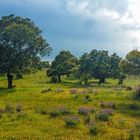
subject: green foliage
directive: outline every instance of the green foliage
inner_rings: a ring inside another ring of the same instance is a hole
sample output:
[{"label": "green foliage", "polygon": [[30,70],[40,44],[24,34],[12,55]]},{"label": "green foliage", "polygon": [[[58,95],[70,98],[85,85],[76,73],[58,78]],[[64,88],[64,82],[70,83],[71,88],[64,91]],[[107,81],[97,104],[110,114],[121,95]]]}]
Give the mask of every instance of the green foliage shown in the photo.
[{"label": "green foliage", "polygon": [[67,117],[65,120],[65,122],[67,127],[74,127],[78,125],[80,121],[80,118],[76,116],[70,116],[72,117]]},{"label": "green foliage", "polygon": [[119,79],[121,74],[121,71],[119,65],[121,58],[115,54],[114,54],[110,56],[109,55],[107,51],[100,51],[94,50],[89,53],[90,54],[86,53],[84,54],[80,57],[79,64],[78,74],[79,80],[81,85],[83,81],[86,85],[88,84],[88,80],[92,78],[90,77],[93,77],[97,79],[99,79],[99,85],[105,82],[105,79],[110,77]]},{"label": "green foliage", "polygon": [[54,110],[50,112],[50,117],[56,117],[60,116],[60,112],[58,110]]},{"label": "green foliage", "polygon": [[61,51],[59,55],[57,56],[56,57],[54,61],[53,61],[50,70],[49,68],[47,72],[48,76],[52,77],[51,81],[54,82],[61,82],[61,76],[63,75],[67,75],[68,77],[74,67],[76,66],[77,62],[78,62],[76,57],[72,55],[69,51]]},{"label": "green foliage", "polygon": [[43,56],[49,53],[50,53],[51,49],[50,49],[49,45],[42,35],[41,36],[42,31],[37,27],[35,25],[30,19],[26,18],[19,17],[14,15],[9,15],[11,16],[6,16],[1,18],[0,21],[0,51],[0,73],[6,73],[8,78],[8,87],[11,88],[12,86],[12,81],[13,77],[12,74],[14,74],[21,77],[24,74],[30,73],[33,69],[36,69],[36,67],[40,61],[39,60],[39,56]]},{"label": "green foliage", "polygon": [[129,52],[126,57],[121,63],[120,65],[124,73],[131,75],[139,75],[140,73],[140,51],[136,50],[132,50],[134,51]]},{"label": "green foliage", "polygon": [[96,113],[96,119],[104,122],[109,120],[109,114],[105,112],[101,111],[101,112]]}]

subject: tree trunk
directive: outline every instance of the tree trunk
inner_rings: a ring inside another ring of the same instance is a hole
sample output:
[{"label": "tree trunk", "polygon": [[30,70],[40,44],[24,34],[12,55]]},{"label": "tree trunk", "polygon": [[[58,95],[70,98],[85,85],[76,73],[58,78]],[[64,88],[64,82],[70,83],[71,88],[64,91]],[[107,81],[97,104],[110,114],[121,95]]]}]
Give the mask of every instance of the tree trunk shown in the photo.
[{"label": "tree trunk", "polygon": [[125,79],[119,79],[118,81],[118,85],[123,85],[123,80]]},{"label": "tree trunk", "polygon": [[61,82],[61,76],[59,74],[58,79],[58,81]]},{"label": "tree trunk", "polygon": [[85,85],[88,85],[88,79],[85,79]]},{"label": "tree trunk", "polygon": [[11,73],[9,71],[7,74],[8,86],[8,88],[12,88],[13,84],[12,86],[13,77]]},{"label": "tree trunk", "polygon": [[99,85],[102,85],[100,84],[105,83],[105,78],[101,78],[100,80],[99,78]]}]

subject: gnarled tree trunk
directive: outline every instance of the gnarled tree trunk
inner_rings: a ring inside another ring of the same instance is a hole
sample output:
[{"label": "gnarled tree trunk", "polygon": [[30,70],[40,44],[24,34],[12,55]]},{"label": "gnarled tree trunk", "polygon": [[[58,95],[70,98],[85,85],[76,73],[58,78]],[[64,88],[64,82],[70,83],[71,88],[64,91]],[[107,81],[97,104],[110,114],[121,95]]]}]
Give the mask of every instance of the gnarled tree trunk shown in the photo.
[{"label": "gnarled tree trunk", "polygon": [[8,86],[8,88],[12,88],[14,86],[12,84],[13,80],[13,76],[9,71],[7,74]]}]

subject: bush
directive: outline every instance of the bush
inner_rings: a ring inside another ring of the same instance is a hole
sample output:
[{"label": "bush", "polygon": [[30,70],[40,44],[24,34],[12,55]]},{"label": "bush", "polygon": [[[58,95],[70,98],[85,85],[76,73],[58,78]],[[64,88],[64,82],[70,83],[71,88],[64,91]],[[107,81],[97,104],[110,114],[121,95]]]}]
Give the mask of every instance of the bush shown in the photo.
[{"label": "bush", "polygon": [[13,112],[14,114],[14,108],[11,104],[7,104],[5,108],[5,112],[8,113],[12,114]]},{"label": "bush", "polygon": [[66,117],[65,122],[67,127],[73,127],[77,126],[80,122],[80,118],[76,116],[72,116],[67,118]]},{"label": "bush", "polygon": [[87,116],[89,113],[94,112],[95,112],[95,110],[91,108],[85,107],[80,107],[78,111],[79,114],[85,116]]},{"label": "bush", "polygon": [[114,114],[114,110],[112,109],[106,109],[101,112],[105,113],[109,115],[113,115]]},{"label": "bush", "polygon": [[90,127],[89,130],[90,135],[95,136],[99,133],[99,128],[95,125],[94,125]]},{"label": "bush", "polygon": [[139,105],[138,105],[135,103],[129,105],[129,109],[134,110],[139,110]]},{"label": "bush", "polygon": [[50,113],[50,117],[56,117],[60,116],[60,112],[56,110],[55,110],[51,112]]},{"label": "bush", "polygon": [[18,120],[21,119],[26,119],[27,118],[27,114],[23,112],[19,112],[16,119]]},{"label": "bush", "polygon": [[63,107],[60,107],[57,109],[60,114],[64,115],[71,114],[71,110],[68,109],[62,106]]},{"label": "bush", "polygon": [[101,111],[102,112],[98,112],[95,117],[96,117],[96,120],[99,120],[104,122],[109,120],[109,114],[105,112]]},{"label": "bush", "polygon": [[80,107],[78,111],[79,114],[85,116],[87,116],[89,113],[89,109],[88,108]]},{"label": "bush", "polygon": [[78,92],[78,90],[74,88],[72,89],[71,89],[68,91],[72,94],[77,94]]},{"label": "bush", "polygon": [[126,89],[128,91],[132,91],[134,89],[130,86],[127,86]]}]

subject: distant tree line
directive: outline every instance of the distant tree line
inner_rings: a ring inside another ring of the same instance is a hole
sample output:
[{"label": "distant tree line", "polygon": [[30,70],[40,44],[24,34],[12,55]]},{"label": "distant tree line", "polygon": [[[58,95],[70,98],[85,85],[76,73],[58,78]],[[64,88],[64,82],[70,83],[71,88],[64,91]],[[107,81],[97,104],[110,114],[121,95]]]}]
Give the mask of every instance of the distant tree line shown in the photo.
[{"label": "distant tree line", "polygon": [[99,85],[105,82],[107,78],[113,78],[118,79],[118,84],[122,84],[127,74],[130,75],[140,75],[140,51],[134,50],[127,54],[125,59],[120,58],[116,53],[109,55],[107,51],[101,50],[93,50],[89,53],[83,54],[80,58],[76,58],[71,52],[67,51],[61,51],[60,53],[54,60],[51,64],[46,61],[41,61],[42,57],[51,53],[51,48],[48,43],[46,39],[44,39],[42,35],[42,31],[34,23],[34,22],[27,18],[23,18],[15,15],[11,15],[9,16],[5,16],[0,19],[0,75],[7,75],[8,88],[13,88],[13,79],[14,77],[18,78],[22,78],[23,75],[32,73],[43,68],[47,68],[47,75],[51,78],[51,82],[55,83],[57,82],[61,82],[61,77],[65,75],[68,77],[72,75],[76,78],[78,78],[80,84],[88,84],[90,79],[94,78],[99,80]]},{"label": "distant tree line", "polygon": [[79,59],[72,55],[70,51],[61,51],[59,55],[55,58],[47,72],[48,76],[51,77],[51,82],[61,82],[61,76],[65,75],[69,76],[70,75],[74,75],[75,77],[79,79],[79,83],[87,85],[90,79],[95,78],[95,79],[99,79],[99,85],[103,84],[107,78],[111,78],[118,79],[118,84],[123,84],[123,82],[126,77],[126,75],[140,75],[140,51],[136,50],[134,50],[127,54],[126,58],[124,59],[121,58],[115,53],[111,55],[108,54],[108,51],[100,50],[99,51],[95,49],[88,53],[83,54]]}]

